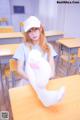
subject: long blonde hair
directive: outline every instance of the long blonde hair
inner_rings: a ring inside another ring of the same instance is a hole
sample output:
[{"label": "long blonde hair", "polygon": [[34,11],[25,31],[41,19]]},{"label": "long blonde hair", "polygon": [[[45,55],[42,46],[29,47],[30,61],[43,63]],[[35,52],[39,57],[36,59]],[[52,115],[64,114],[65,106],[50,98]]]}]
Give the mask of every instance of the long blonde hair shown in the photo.
[{"label": "long blonde hair", "polygon": [[[50,53],[50,49],[48,43],[46,41],[45,32],[43,26],[41,24],[40,29],[41,32],[40,37],[39,44],[44,53],[47,52],[48,53],[48,57]],[[24,33],[24,42],[31,43],[29,44],[33,44],[32,41],[28,35],[28,32],[24,32],[23,35]]]}]

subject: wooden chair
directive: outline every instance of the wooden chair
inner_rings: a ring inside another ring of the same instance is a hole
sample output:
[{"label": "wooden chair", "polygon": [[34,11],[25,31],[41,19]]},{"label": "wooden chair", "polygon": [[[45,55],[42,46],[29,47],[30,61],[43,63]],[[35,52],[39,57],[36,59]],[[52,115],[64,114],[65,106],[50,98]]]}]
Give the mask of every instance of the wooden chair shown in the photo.
[{"label": "wooden chair", "polygon": [[7,68],[5,68],[5,71],[4,75],[5,73],[6,84],[8,87],[9,88],[10,87],[9,82],[9,77],[10,77],[12,85],[12,87],[15,87],[16,85],[16,80],[19,80],[20,78],[16,70],[17,70],[17,61],[14,59],[10,59],[9,62],[9,67]]},{"label": "wooden chair", "polygon": [[24,31],[23,30],[24,23],[22,22],[19,23],[20,29],[20,31]]},{"label": "wooden chair", "polygon": [[8,19],[4,17],[2,19],[2,23],[6,23],[4,24],[8,25]]},{"label": "wooden chair", "polygon": [[17,68],[17,61],[14,59],[10,59],[9,63],[11,76],[12,82],[12,86],[13,88],[16,84],[16,78],[17,70],[16,72]]},{"label": "wooden chair", "polygon": [[0,18],[0,25],[8,25],[8,19],[4,17]]}]

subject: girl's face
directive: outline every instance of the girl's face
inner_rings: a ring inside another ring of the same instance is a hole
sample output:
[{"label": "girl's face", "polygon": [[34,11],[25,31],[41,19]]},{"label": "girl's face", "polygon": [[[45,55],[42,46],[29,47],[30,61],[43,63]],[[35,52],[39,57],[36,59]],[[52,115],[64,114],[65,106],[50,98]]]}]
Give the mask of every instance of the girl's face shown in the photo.
[{"label": "girl's face", "polygon": [[40,37],[40,28],[31,28],[28,32],[28,34],[31,40],[36,41],[38,41]]}]

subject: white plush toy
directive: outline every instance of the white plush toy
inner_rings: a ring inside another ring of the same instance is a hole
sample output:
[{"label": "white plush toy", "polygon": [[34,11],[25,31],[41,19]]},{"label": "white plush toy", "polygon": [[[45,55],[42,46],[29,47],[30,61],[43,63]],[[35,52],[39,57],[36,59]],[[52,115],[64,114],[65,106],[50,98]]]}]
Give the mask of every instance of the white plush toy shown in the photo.
[{"label": "white plush toy", "polygon": [[60,101],[63,97],[64,93],[64,87],[63,85],[60,89],[56,90],[51,91],[53,90],[48,90],[47,91],[46,86],[48,83],[49,79],[51,76],[51,67],[47,60],[46,60],[42,57],[41,52],[40,52],[37,50],[31,50],[29,56],[28,61],[26,65],[26,72],[29,78],[29,80],[32,86],[36,92],[39,98],[43,104],[43,105],[47,107],[50,106],[54,105]]}]

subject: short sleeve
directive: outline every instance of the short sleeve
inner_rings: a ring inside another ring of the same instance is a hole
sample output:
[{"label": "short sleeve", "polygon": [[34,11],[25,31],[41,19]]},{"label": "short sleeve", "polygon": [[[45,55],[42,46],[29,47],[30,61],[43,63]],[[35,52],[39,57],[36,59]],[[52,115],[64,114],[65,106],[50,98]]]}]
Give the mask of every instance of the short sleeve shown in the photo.
[{"label": "short sleeve", "polygon": [[57,52],[54,50],[52,45],[50,43],[49,46],[51,51],[51,55],[52,57],[56,57],[57,56]]},{"label": "short sleeve", "polygon": [[16,51],[13,57],[13,58],[21,61],[24,62],[24,53],[23,44],[19,44],[21,45],[16,49]]}]

